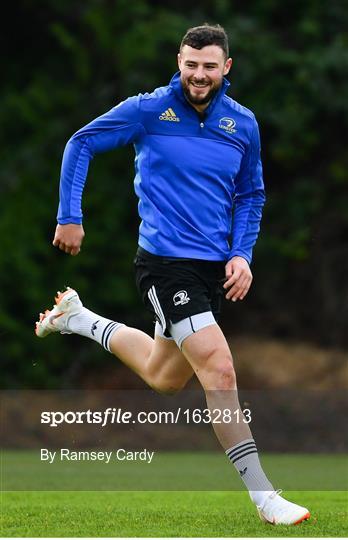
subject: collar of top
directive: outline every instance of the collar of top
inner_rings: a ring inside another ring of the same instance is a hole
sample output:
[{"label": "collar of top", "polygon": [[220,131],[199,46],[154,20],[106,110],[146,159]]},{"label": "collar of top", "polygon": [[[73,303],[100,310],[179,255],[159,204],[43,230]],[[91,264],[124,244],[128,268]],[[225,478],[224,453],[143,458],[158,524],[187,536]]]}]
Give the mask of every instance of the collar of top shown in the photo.
[{"label": "collar of top", "polygon": [[[185,96],[181,82],[180,75],[180,71],[175,73],[170,82],[169,85],[174,91],[178,98],[186,104],[192,107],[192,106]],[[227,90],[230,85],[229,81],[224,77],[221,87],[217,93],[213,98],[204,112],[206,116],[215,106],[218,101],[220,101],[225,94]]]}]

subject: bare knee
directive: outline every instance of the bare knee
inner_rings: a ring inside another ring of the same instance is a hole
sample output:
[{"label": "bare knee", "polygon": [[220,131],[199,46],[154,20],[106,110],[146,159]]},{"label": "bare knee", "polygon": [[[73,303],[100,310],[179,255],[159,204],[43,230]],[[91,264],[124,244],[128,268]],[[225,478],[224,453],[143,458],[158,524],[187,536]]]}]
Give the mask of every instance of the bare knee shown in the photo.
[{"label": "bare knee", "polygon": [[210,351],[208,351],[204,362],[197,375],[202,385],[205,390],[232,390],[236,389],[236,377],[231,354],[225,349],[215,348]]},{"label": "bare knee", "polygon": [[227,360],[225,361],[219,360],[216,365],[209,369],[209,370],[202,379],[202,384],[205,390],[232,390],[236,389],[236,377],[234,369],[232,363]]},{"label": "bare knee", "polygon": [[186,384],[186,381],[182,383],[181,381],[168,381],[158,380],[160,381],[156,381],[155,380],[153,384],[151,384],[151,388],[160,394],[163,394],[169,396],[176,394],[182,390]]},{"label": "bare knee", "polygon": [[182,378],[182,379],[162,377],[155,377],[150,386],[157,392],[164,395],[173,395],[177,393],[182,390],[185,386],[189,378]]},{"label": "bare knee", "polygon": [[192,377],[193,371],[191,367],[187,364],[184,366],[180,366],[175,370],[172,368],[170,359],[163,358],[162,364],[159,367],[158,363],[154,363],[149,366],[147,373],[147,380],[152,389],[161,394],[168,395],[172,395],[177,393],[184,388],[189,379]]}]

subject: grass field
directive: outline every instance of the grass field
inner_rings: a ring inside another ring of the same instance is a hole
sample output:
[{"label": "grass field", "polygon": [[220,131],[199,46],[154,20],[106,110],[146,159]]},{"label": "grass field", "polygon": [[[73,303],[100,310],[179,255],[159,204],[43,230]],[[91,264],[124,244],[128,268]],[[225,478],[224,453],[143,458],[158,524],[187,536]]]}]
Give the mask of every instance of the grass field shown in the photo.
[{"label": "grass field", "polygon": [[265,537],[269,536],[344,537],[348,535],[347,522],[348,498],[345,489],[347,485],[347,460],[345,455],[286,455],[270,454],[262,456],[262,461],[276,487],[283,487],[288,498],[311,509],[312,519],[295,527],[273,527],[260,521],[247,493],[242,490],[242,482],[222,453],[178,453],[158,452],[151,465],[130,462],[122,466],[118,463],[58,462],[51,465],[41,462],[37,450],[25,451],[1,451],[1,537],[138,537]]},{"label": "grass field", "polygon": [[253,537],[344,537],[348,535],[347,522],[347,495],[343,492],[288,492],[287,497],[310,508],[312,515],[310,521],[291,527],[266,525],[259,520],[246,492],[2,492],[1,497],[2,516],[1,537],[139,537]]},{"label": "grass field", "polygon": [[[221,451],[211,452],[156,452],[151,464],[138,461],[121,461],[111,460],[109,464],[93,461],[61,461],[57,458],[53,464],[41,461],[39,449],[27,451],[1,451],[1,486],[4,491],[166,491],[239,491],[243,489],[243,483]],[[342,491],[348,489],[348,462],[347,455],[303,454],[261,454],[263,468],[276,487],[289,491]]]}]

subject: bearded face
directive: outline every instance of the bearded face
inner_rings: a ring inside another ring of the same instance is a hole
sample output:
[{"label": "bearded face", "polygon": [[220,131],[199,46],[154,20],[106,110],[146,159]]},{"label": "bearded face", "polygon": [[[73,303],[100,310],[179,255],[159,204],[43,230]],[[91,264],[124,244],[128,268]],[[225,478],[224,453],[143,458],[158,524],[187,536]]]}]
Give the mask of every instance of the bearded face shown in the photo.
[{"label": "bearded face", "polygon": [[228,72],[232,63],[232,59],[225,60],[224,54],[222,49],[215,45],[210,45],[199,49],[195,49],[185,44],[178,56],[178,62],[181,75],[181,81],[184,93],[189,102],[198,110],[204,110],[214,96],[219,90],[222,84],[223,78]]}]

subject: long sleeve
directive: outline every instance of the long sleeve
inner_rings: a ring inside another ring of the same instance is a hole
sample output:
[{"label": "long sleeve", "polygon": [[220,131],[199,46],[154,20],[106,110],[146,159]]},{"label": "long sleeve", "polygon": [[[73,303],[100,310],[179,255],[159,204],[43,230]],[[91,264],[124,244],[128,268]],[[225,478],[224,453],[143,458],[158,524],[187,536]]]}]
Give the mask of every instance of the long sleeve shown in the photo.
[{"label": "long sleeve", "polygon": [[260,140],[258,126],[255,119],[249,146],[242,160],[240,170],[235,180],[235,189],[233,215],[232,230],[232,247],[230,252],[229,259],[235,256],[240,256],[246,259],[250,264],[252,257],[252,251],[258,236],[262,214],[262,209],[265,202],[265,193],[263,181],[261,157],[260,156]]},{"label": "long sleeve", "polygon": [[95,154],[105,152],[136,141],[145,131],[141,121],[139,108],[140,96],[128,99],[88,124],[73,135],[69,140],[64,151],[61,170],[59,195],[60,199],[57,218],[59,224],[75,223],[80,225],[83,216],[81,207],[82,195],[88,172],[89,164]]}]

